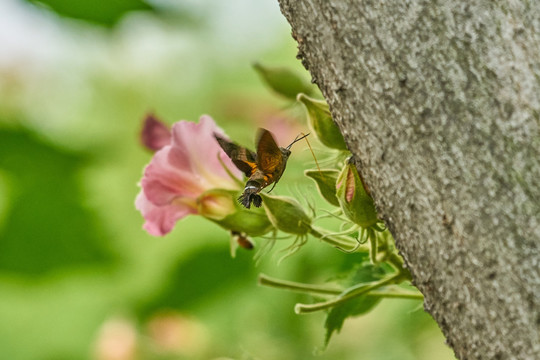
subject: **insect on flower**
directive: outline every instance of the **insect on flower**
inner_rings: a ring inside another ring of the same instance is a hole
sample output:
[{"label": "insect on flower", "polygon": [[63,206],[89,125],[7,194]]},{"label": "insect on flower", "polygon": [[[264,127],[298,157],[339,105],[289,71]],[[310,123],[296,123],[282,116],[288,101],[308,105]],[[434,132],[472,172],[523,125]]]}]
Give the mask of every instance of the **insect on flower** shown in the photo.
[{"label": "insect on flower", "polygon": [[309,135],[297,136],[295,140],[285,148],[279,147],[270,131],[260,128],[257,137],[257,151],[256,153],[224,138],[220,135],[215,133],[214,136],[221,147],[239,170],[240,170],[249,178],[242,194],[238,199],[243,206],[249,209],[252,203],[256,207],[260,207],[262,203],[262,199],[258,193],[273,182],[274,184],[270,191],[272,191],[284,172],[287,161],[291,153],[290,148],[295,143]]}]

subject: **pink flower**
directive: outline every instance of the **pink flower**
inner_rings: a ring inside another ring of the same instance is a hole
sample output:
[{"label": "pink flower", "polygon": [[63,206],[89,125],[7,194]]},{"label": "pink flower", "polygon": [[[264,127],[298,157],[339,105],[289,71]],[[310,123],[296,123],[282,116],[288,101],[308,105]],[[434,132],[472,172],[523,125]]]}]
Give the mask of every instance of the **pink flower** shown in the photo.
[{"label": "pink flower", "polygon": [[223,167],[222,162],[234,176],[241,179],[242,173],[235,166],[216,141],[213,134],[216,133],[224,136],[223,131],[217,127],[212,118],[208,116],[202,116],[198,124],[186,121],[180,121],[172,125],[170,144],[164,146],[155,153],[149,165],[145,168],[143,177],[140,183],[142,190],[138,195],[135,203],[136,207],[142,214],[146,221],[143,227],[152,235],[162,236],[170,232],[177,221],[190,214],[198,214],[199,198],[207,191],[213,189],[239,190],[239,185],[227,172]]},{"label": "pink flower", "polygon": [[169,145],[171,141],[171,132],[166,124],[156,118],[153,114],[150,113],[146,115],[140,137],[141,139],[141,143],[151,151],[156,151],[167,145]]}]

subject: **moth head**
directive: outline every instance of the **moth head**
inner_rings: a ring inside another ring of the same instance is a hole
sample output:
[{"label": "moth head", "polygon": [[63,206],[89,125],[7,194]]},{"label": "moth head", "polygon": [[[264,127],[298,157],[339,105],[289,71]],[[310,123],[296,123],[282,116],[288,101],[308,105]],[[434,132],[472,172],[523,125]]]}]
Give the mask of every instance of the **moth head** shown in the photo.
[{"label": "moth head", "polygon": [[289,151],[290,146],[286,148],[284,148],[280,147],[280,150],[282,154],[284,160],[286,161],[290,155],[291,153],[290,149]]}]

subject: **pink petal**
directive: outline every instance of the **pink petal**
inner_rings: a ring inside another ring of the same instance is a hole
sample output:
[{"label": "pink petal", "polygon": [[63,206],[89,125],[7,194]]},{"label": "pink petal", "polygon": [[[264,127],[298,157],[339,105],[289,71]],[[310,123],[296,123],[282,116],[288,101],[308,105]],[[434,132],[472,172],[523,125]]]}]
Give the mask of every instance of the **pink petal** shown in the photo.
[{"label": "pink petal", "polygon": [[172,147],[174,148],[175,156],[181,158],[180,153],[188,157],[190,161],[192,171],[200,176],[205,185],[209,187],[230,188],[236,186],[218,159],[218,154],[226,166],[235,176],[241,178],[242,174],[234,165],[221,148],[215,139],[213,134],[217,133],[225,136],[222,130],[218,128],[212,118],[208,116],[201,116],[199,124],[182,121],[175,123],[172,128]]},{"label": "pink petal", "polygon": [[143,125],[140,135],[141,141],[144,146],[153,151],[156,151],[171,143],[171,133],[167,125],[161,121],[156,118],[153,114],[148,114],[145,119]]},{"label": "pink petal", "polygon": [[[197,174],[193,173],[190,168],[174,166],[178,164],[171,163],[169,154],[173,151],[171,145],[165,147],[156,153],[150,163],[145,169],[143,178],[141,184],[148,199],[156,205],[165,205],[175,198],[180,196],[184,197],[195,198],[201,194],[205,190],[200,181]],[[189,160],[184,161],[189,163]]]},{"label": "pink petal", "polygon": [[349,166],[349,168],[346,180],[346,200],[349,204],[351,202],[355,194],[356,188],[355,190],[356,185],[354,175],[352,171]]},{"label": "pink petal", "polygon": [[196,212],[194,209],[188,206],[178,205],[174,205],[156,206],[147,199],[142,190],[138,195],[135,202],[136,209],[138,209],[142,214],[146,221],[143,227],[148,233],[154,236],[163,236],[171,231],[177,221],[188,215]]}]

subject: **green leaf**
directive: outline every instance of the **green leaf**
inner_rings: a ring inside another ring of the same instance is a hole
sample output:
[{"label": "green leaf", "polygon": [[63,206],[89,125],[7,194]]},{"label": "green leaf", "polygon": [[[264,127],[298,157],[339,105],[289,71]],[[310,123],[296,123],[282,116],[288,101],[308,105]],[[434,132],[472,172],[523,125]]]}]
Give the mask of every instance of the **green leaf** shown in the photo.
[{"label": "green leaf", "polygon": [[326,201],[335,206],[339,206],[339,202],[336,196],[336,184],[339,173],[339,171],[331,169],[324,169],[322,170],[307,170],[303,173],[308,177],[309,177],[315,181],[318,190],[321,195]]},{"label": "green leaf", "polygon": [[305,107],[309,126],[323,145],[333,149],[344,150],[348,150],[342,135],[339,129],[332,119],[329,109],[329,107],[325,101],[321,100],[317,100],[309,97],[304,94],[299,94],[297,98]]},{"label": "green leaf", "polygon": [[345,286],[352,286],[357,284],[362,283],[377,281],[384,278],[388,273],[392,272],[391,267],[383,264],[374,265],[370,262],[368,254],[362,254],[364,258],[364,261],[360,263],[355,265],[348,275],[344,283]]},{"label": "green leaf", "polygon": [[258,63],[254,63],[253,67],[269,87],[277,93],[294,101],[299,93],[305,93],[312,94],[314,89],[313,86],[296,73],[287,68],[281,67],[270,67],[264,66]]},{"label": "green leaf", "polygon": [[363,283],[378,281],[394,271],[392,267],[384,263],[380,263],[374,266],[370,261],[369,253],[354,253],[347,256],[344,260],[337,276],[329,278],[328,281],[339,284],[343,288],[348,288]]},{"label": "green leaf", "polygon": [[[326,318],[325,325],[326,332],[324,346],[327,346],[333,333],[340,331],[346,318],[354,316],[358,316],[367,313],[372,309],[380,302],[381,298],[376,296],[365,295],[356,298],[334,307],[330,310]],[[341,296],[347,295],[347,290]]]},{"label": "green leaf", "polygon": [[[374,265],[370,262],[368,254],[352,254],[356,262],[348,272],[339,279],[335,279],[340,285],[350,288],[341,293],[340,297],[347,295],[352,290],[358,291],[358,284],[365,284],[367,286],[386,277],[388,273],[392,272],[392,268],[385,264]],[[372,295],[367,294],[353,299],[345,303],[334,307],[328,313],[325,323],[326,334],[325,339],[325,346],[327,345],[331,337],[334,332],[339,332],[344,322],[347,317],[358,316],[366,313],[375,307],[382,298]]]},{"label": "green leaf", "polygon": [[152,10],[151,6],[143,0],[53,0],[26,0],[31,3],[36,4],[43,5],[62,16],[83,20],[105,26],[113,26],[122,16],[131,11]]}]

